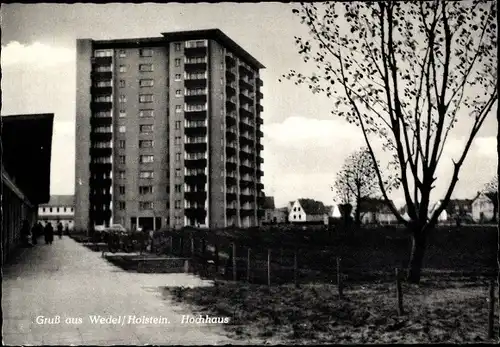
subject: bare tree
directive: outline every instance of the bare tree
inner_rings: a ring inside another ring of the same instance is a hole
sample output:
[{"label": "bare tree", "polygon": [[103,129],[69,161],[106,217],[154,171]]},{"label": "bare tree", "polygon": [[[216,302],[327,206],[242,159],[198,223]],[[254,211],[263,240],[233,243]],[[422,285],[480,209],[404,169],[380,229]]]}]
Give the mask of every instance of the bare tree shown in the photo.
[{"label": "bare tree", "polygon": [[337,195],[342,201],[345,204],[349,203],[355,207],[355,216],[354,220],[356,225],[360,225],[361,213],[361,200],[375,196],[380,191],[376,173],[371,156],[367,148],[363,148],[351,154],[346,160],[342,168],[338,173],[334,185]]},{"label": "bare tree", "polygon": [[[459,177],[459,173],[473,141],[497,100],[496,7],[494,2],[480,1],[435,1],[390,1],[303,3],[293,10],[309,29],[310,37],[306,39],[296,37],[296,44],[305,61],[314,63],[316,70],[310,77],[292,70],[284,77],[295,80],[296,84],[307,83],[314,94],[321,92],[334,100],[332,113],[345,118],[360,128],[374,163],[377,155],[373,148],[374,141],[382,139],[385,150],[392,154],[391,169],[403,189],[409,220],[404,219],[399,211],[390,204],[379,163],[375,167],[382,195],[399,222],[411,229],[413,242],[409,265],[408,281],[419,283],[428,232],[433,229],[439,216],[448,203]],[[453,171],[442,203],[428,219],[430,196],[436,180],[436,169],[441,159],[446,142],[459,118],[470,122],[470,130],[465,136],[465,143],[458,157],[452,159]]]}]

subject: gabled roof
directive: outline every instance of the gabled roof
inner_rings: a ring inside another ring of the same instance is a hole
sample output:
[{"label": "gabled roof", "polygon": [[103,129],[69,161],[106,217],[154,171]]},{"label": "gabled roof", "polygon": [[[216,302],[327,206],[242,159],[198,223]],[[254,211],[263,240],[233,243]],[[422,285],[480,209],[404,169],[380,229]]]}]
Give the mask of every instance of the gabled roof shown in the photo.
[{"label": "gabled roof", "polygon": [[303,198],[298,200],[302,208],[306,214],[311,215],[317,215],[328,214],[328,210],[327,210],[322,202],[313,200],[314,199],[307,199]]},{"label": "gabled roof", "polygon": [[[392,213],[391,209],[388,207],[386,202],[382,199],[372,198],[364,198],[366,199],[362,199],[360,203],[360,207],[359,207],[361,212],[371,212],[388,213]],[[389,204],[394,205],[393,201],[389,199]]]},{"label": "gabled roof", "polygon": [[54,114],[33,114],[1,116],[2,131],[1,135],[2,151],[2,160],[6,171],[16,184],[23,192],[30,202],[34,204],[39,204],[48,202],[50,197],[50,179],[51,157],[53,124]]},{"label": "gabled roof", "polygon": [[49,202],[43,205],[44,206],[74,206],[75,200],[75,199],[74,195],[52,195],[50,198]]},{"label": "gabled roof", "polygon": [[269,196],[265,196],[267,197],[264,197],[263,205],[263,209],[274,209],[275,207],[274,201],[274,197]]},{"label": "gabled roof", "polygon": [[484,194],[493,202],[494,206],[497,206],[498,204],[498,192],[485,192]]}]

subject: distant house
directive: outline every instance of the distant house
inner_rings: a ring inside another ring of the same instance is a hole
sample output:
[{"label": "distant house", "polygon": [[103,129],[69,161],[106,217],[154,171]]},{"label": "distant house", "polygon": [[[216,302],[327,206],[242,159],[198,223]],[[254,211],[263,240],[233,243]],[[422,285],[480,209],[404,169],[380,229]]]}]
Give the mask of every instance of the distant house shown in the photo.
[{"label": "distant house", "polygon": [[473,200],[469,199],[451,199],[445,209],[447,214],[448,220],[454,220],[459,216],[463,219],[468,219],[472,220],[472,204]]},{"label": "distant house", "polygon": [[297,199],[291,207],[288,218],[290,223],[324,223],[324,219],[328,214],[329,212],[322,202],[311,199]]},{"label": "distant house", "polygon": [[476,222],[488,222],[494,220],[495,206],[495,201],[493,200],[484,193],[478,192],[477,196],[473,199],[472,204],[472,219]]},{"label": "distant house", "polygon": [[54,228],[60,221],[66,228],[66,224],[71,231],[73,229],[74,221],[74,195],[52,195],[48,203],[39,205],[38,212],[39,219],[44,225],[49,222],[51,223]]},{"label": "distant house", "polygon": [[263,200],[263,203],[262,207],[264,210],[264,218],[261,222],[265,224],[273,222],[272,221],[272,215],[275,208],[274,197],[270,196],[265,196]]},{"label": "distant house", "polygon": [[[397,220],[394,214],[387,205],[385,201],[381,199],[369,198],[361,200],[359,208],[360,208],[361,224],[369,224],[376,223],[387,224],[396,223]],[[394,206],[392,199],[388,202]]]}]

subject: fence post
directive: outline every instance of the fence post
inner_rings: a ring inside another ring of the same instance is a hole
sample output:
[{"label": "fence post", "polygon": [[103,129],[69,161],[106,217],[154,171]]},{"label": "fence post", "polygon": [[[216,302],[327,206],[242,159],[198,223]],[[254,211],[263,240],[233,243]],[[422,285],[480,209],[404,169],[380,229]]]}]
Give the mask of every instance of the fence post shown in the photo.
[{"label": "fence post", "polygon": [[247,282],[250,283],[250,273],[251,269],[250,260],[251,252],[251,248],[248,248],[247,253]]},{"label": "fence post", "polygon": [[493,279],[491,279],[489,285],[489,304],[488,309],[489,307],[488,322],[488,338],[492,339],[493,337],[494,339],[494,321],[495,299],[495,283]]},{"label": "fence post", "polygon": [[191,256],[194,256],[195,252],[195,249],[194,238],[192,234],[190,238],[191,246]]},{"label": "fence post", "polygon": [[237,279],[237,269],[236,252],[236,244],[234,243],[232,243],[232,254],[233,276],[233,281],[236,281]]},{"label": "fence post", "polygon": [[294,254],[294,283],[295,287],[298,287],[298,268],[297,255],[297,251],[295,251]]},{"label": "fence post", "polygon": [[271,284],[271,249],[268,249],[267,266],[267,278],[268,286],[272,285]]},{"label": "fence post", "polygon": [[167,245],[169,245],[170,253],[172,254],[174,253],[173,248],[173,238],[171,234],[169,237],[169,242],[168,240],[169,244]]},{"label": "fence post", "polygon": [[343,299],[343,287],[341,269],[341,258],[339,257],[336,258],[337,270],[337,279],[338,291],[339,299]]},{"label": "fence post", "polygon": [[397,311],[398,309],[398,315],[400,316],[404,314],[403,303],[403,297],[401,281],[401,277],[398,268],[395,269],[396,283],[396,293],[398,305]]}]

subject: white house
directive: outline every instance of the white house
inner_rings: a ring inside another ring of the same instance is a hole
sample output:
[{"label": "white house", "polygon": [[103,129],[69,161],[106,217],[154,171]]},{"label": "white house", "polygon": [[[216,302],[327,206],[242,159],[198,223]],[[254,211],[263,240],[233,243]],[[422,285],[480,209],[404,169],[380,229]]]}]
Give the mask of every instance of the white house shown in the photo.
[{"label": "white house", "polygon": [[482,222],[491,221],[494,216],[494,202],[487,196],[484,193],[480,192],[478,194],[472,202],[472,217],[475,222]]},{"label": "white house", "polygon": [[289,222],[294,223],[309,223],[313,222],[324,223],[324,219],[328,212],[323,203],[321,202],[310,199],[297,199],[292,205],[290,209],[289,216]]},{"label": "white house", "polygon": [[70,230],[74,229],[73,228],[74,224],[74,195],[54,195],[50,197],[50,201],[46,204],[39,205],[38,212],[38,218],[42,223],[44,225],[50,222],[54,228],[55,228],[60,221],[65,229],[67,225]]}]

